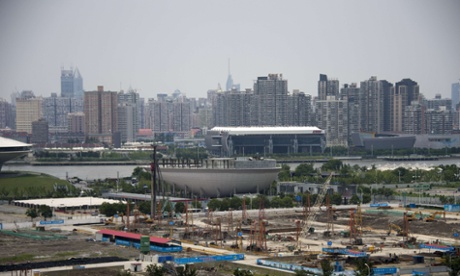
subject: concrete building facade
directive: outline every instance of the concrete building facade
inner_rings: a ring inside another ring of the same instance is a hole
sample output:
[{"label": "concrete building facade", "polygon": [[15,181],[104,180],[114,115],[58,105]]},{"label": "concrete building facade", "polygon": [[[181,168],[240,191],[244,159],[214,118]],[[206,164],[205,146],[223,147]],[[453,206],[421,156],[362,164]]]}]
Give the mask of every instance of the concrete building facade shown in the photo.
[{"label": "concrete building facade", "polygon": [[49,125],[47,121],[43,118],[39,119],[39,120],[32,122],[32,128],[31,143],[38,144],[45,144],[49,142]]},{"label": "concrete building facade", "polygon": [[89,91],[85,92],[84,101],[85,125],[86,136],[91,139],[93,139],[110,144],[113,144],[113,134],[118,133],[118,101],[117,92],[105,91],[103,86],[98,86],[97,91]]},{"label": "concrete building facade", "polygon": [[16,99],[16,131],[21,132],[27,132],[28,134],[32,134],[32,122],[43,117],[43,113],[42,106],[43,99],[40,97],[36,98],[31,91],[24,91],[21,93],[21,97]]}]

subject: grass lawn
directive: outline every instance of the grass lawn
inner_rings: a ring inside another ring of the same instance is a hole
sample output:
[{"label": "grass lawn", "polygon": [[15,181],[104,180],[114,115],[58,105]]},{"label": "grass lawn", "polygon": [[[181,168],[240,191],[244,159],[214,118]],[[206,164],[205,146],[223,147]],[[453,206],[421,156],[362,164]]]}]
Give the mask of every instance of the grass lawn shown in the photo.
[{"label": "grass lawn", "polygon": [[70,192],[75,188],[66,181],[46,174],[17,172],[0,172],[0,198],[7,199],[33,198],[42,197],[52,197],[56,192],[55,183],[61,188],[66,186]]}]

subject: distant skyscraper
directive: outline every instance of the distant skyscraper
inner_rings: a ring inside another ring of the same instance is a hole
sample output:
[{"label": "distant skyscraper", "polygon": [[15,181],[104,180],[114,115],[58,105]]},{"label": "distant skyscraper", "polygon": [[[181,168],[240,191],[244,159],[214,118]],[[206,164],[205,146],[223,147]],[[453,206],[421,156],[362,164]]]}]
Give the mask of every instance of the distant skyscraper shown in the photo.
[{"label": "distant skyscraper", "polygon": [[257,114],[257,121],[259,126],[284,126],[286,123],[286,119],[287,99],[288,93],[287,80],[283,80],[282,74],[269,74],[268,77],[258,77],[257,81],[254,84],[254,92]]},{"label": "distant skyscraper", "polygon": [[452,110],[457,110],[456,106],[460,103],[460,81],[456,83],[453,83],[452,86],[451,95],[452,103]]},{"label": "distant skyscraper", "polygon": [[320,78],[318,82],[318,97],[315,103],[316,107],[316,120],[317,126],[326,131],[326,142],[328,147],[337,146],[348,146],[348,104],[346,99],[343,100],[339,98],[339,81],[335,79],[329,80],[327,76],[328,75],[320,74]]},{"label": "distant skyscraper", "polygon": [[172,103],[172,130],[175,132],[180,132],[187,133],[190,131],[191,127],[191,112],[190,103],[187,99],[183,99],[183,100]]},{"label": "distant skyscraper", "polygon": [[286,121],[286,125],[291,126],[311,126],[314,120],[312,112],[312,108],[311,103],[312,99],[311,95],[306,94],[298,90],[294,90],[291,95],[288,96],[288,100],[286,112],[287,117]]},{"label": "distant skyscraper", "polygon": [[361,121],[360,89],[358,88],[356,83],[349,84],[351,85],[345,84],[341,90],[340,95],[341,99],[347,101],[348,109],[348,132],[351,136],[352,133],[359,133],[361,129]]},{"label": "distant skyscraper", "polygon": [[103,86],[98,86],[98,90],[96,91],[85,92],[84,101],[85,125],[86,137],[95,139],[101,142],[105,142],[111,144],[113,143],[113,134],[118,133],[118,101],[117,92],[104,91]]},{"label": "distant skyscraper", "polygon": [[238,91],[233,89],[230,91],[222,92],[218,92],[215,96],[213,107],[213,118],[214,126],[251,126],[251,113],[254,96],[251,90],[244,92]]},{"label": "distant skyscraper", "polygon": [[43,98],[43,115],[49,125],[49,129],[50,133],[54,134],[61,133],[65,133],[68,131],[68,127],[67,114],[75,112],[83,112],[83,100],[77,98],[57,97],[57,93],[51,93],[51,97],[47,97]]},{"label": "distant skyscraper", "polygon": [[227,78],[226,87],[226,91],[228,91],[232,90],[233,86],[233,82],[232,75],[231,76],[230,71]]},{"label": "distant skyscraper", "polygon": [[425,107],[421,105],[419,101],[412,101],[410,105],[404,107],[403,121],[404,125],[403,124],[404,133],[411,134],[416,134],[414,135],[422,134],[424,130],[425,121],[424,120],[425,113],[424,112]]},{"label": "distant skyscraper", "polygon": [[339,95],[339,81],[335,79],[328,79],[327,75],[323,74],[320,74],[320,79],[318,83],[318,99],[321,100],[325,100],[329,97],[331,96],[337,99]]},{"label": "distant skyscraper", "polygon": [[16,131],[21,132],[27,132],[28,134],[32,134],[32,122],[38,119],[42,118],[43,114],[42,109],[42,97],[36,98],[32,91],[24,91],[21,93],[21,97],[16,99]]},{"label": "distant skyscraper", "polygon": [[432,109],[426,111],[424,115],[426,121],[425,126],[424,133],[431,134],[451,134],[453,127],[453,113],[449,107],[442,106],[442,107],[436,110]]},{"label": "distant skyscraper", "polygon": [[48,122],[43,118],[40,119],[32,122],[32,129],[31,142],[35,144],[44,144],[48,143],[49,137],[49,133]]},{"label": "distant skyscraper", "polygon": [[15,128],[15,123],[13,111],[14,110],[12,104],[8,103],[5,99],[0,98],[0,129],[8,128],[13,129]]},{"label": "distant skyscraper", "polygon": [[85,133],[85,116],[83,112],[77,112],[75,113],[70,113],[67,115],[68,119],[67,118],[68,124],[68,132],[71,133]]},{"label": "distant skyscraper", "polygon": [[74,74],[74,97],[78,99],[83,99],[84,95],[83,84],[83,79],[78,69],[79,68],[76,68]]},{"label": "distant skyscraper", "polygon": [[404,79],[401,81],[396,83],[394,88],[392,88],[391,98],[392,116],[392,131],[397,132],[404,132],[404,115],[405,107],[411,105],[413,101],[419,101],[419,88],[418,83],[410,79]]},{"label": "distant skyscraper", "polygon": [[139,129],[139,94],[133,90],[131,90],[126,93],[122,92],[118,92],[118,129],[121,135],[121,142],[133,142],[136,140],[136,136]]},{"label": "distant skyscraper", "polygon": [[61,97],[74,98],[78,98],[82,99],[83,97],[83,79],[77,67],[74,72],[73,67],[68,70],[63,69],[65,68],[61,68]]},{"label": "distant skyscraper", "polygon": [[390,131],[391,120],[390,111],[390,93],[392,84],[384,80],[383,81],[377,80],[377,77],[373,76],[369,80],[361,82],[360,89],[360,128],[362,131],[373,132],[377,132]]}]

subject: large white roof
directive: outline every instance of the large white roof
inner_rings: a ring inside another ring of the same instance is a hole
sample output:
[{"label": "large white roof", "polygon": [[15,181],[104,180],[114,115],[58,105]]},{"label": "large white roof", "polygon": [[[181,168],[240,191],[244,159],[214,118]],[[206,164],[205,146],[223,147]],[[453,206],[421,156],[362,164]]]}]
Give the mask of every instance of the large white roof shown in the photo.
[{"label": "large white roof", "polygon": [[302,126],[304,127],[299,126],[277,127],[270,127],[214,127],[209,131],[216,131],[227,132],[231,135],[244,135],[267,134],[325,134],[324,130],[321,129],[315,126]]},{"label": "large white roof", "polygon": [[30,144],[28,144],[15,140],[3,137],[0,137],[0,147],[20,147],[33,146]]},{"label": "large white roof", "polygon": [[90,197],[76,197],[72,198],[55,198],[41,199],[21,200],[17,200],[13,202],[19,203],[35,205],[46,205],[52,208],[78,207],[85,206],[85,205],[90,206],[98,206],[105,202],[110,203],[117,203],[121,201],[117,200],[114,200],[102,198]]}]

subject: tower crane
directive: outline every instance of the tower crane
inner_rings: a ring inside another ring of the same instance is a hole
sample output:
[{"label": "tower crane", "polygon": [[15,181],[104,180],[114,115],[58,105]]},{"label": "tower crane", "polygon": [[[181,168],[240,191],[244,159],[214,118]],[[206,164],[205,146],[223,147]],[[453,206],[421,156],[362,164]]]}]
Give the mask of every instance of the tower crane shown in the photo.
[{"label": "tower crane", "polygon": [[313,221],[315,221],[318,212],[319,212],[321,205],[328,190],[333,176],[333,173],[331,173],[326,180],[321,190],[318,194],[316,201],[311,210],[311,211],[306,214],[306,218],[303,224],[302,231],[305,236],[306,236],[310,233],[310,229],[312,225]]}]

